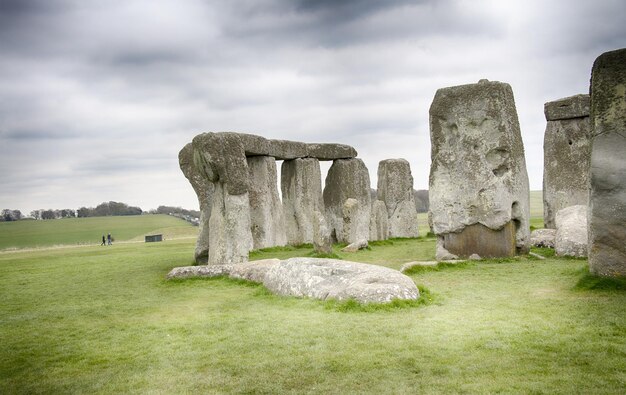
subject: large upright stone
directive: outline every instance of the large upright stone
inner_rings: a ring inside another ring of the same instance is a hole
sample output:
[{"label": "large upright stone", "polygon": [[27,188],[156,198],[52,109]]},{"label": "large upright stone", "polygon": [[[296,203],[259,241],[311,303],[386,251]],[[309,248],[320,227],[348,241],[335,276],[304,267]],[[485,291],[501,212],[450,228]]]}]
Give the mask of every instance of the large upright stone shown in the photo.
[{"label": "large upright stone", "polygon": [[283,210],[285,218],[285,226],[288,244],[296,245],[314,242],[314,224],[318,221],[315,211],[323,212],[320,165],[318,160],[313,158],[284,160],[281,169],[281,186],[283,202]]},{"label": "large upright stone", "polygon": [[251,229],[253,241],[254,249],[258,249],[275,246],[282,246],[286,244],[285,224],[282,205],[278,192],[277,185],[277,176],[276,163],[273,157],[265,156],[252,156],[247,158],[249,173],[249,192]]},{"label": "large upright stone", "polygon": [[199,231],[194,256],[196,263],[208,263],[209,243],[209,233],[210,229],[209,222],[211,211],[212,199],[214,188],[214,184],[206,179],[196,167],[193,160],[194,153],[192,143],[188,143],[179,153],[179,165],[184,175],[188,179],[198,198],[200,213]]},{"label": "large upright stone", "polygon": [[524,152],[512,90],[509,84],[482,80],[479,83],[438,89],[430,109],[431,155],[432,160],[429,183],[430,214],[434,231],[438,236],[439,249],[464,258],[477,253],[480,257],[510,256],[517,252],[524,253],[529,250],[529,186],[524,156]]},{"label": "large upright stone", "polygon": [[555,215],[561,209],[575,205],[587,205],[589,192],[589,179],[588,175],[591,150],[591,131],[589,117],[589,95],[578,95],[546,103],[544,108],[547,124],[544,139],[544,163],[543,184],[544,224],[545,228],[555,228]]},{"label": "large upright stone", "polygon": [[418,237],[417,213],[414,199],[413,184],[413,179],[410,168],[409,162],[404,159],[387,159],[379,162],[378,173],[377,198],[385,203],[387,209],[388,215],[389,237]]},{"label": "large upright stone", "polygon": [[[326,179],[323,194],[324,203],[331,233],[338,242],[351,243],[369,238],[369,228],[371,207],[370,182],[368,170],[360,158],[335,160],[329,170]],[[355,199],[358,203],[358,210],[350,215],[350,232],[344,232],[344,205],[349,198]]]},{"label": "large upright stone", "polygon": [[374,241],[381,240],[385,240],[389,238],[389,233],[388,216],[386,207],[384,202],[379,200],[372,201],[370,221],[370,233],[369,240]]},{"label": "large upright stone", "polygon": [[247,192],[249,182],[248,169],[243,141],[239,134],[225,132],[223,133],[205,133],[195,136],[192,143],[195,152],[194,159],[197,168],[206,179],[212,182],[223,182],[229,195],[239,195]]},{"label": "large upright stone", "polygon": [[211,215],[209,222],[210,227],[208,264],[234,264],[248,261],[248,252],[253,248],[253,243],[250,222],[250,206],[248,193],[234,195],[229,193],[227,188],[223,182],[216,182],[213,195]]},{"label": "large upright stone", "polygon": [[592,143],[588,226],[589,230],[589,263],[591,272],[602,276],[626,276],[626,48],[601,54],[594,62],[591,81],[591,105]]}]

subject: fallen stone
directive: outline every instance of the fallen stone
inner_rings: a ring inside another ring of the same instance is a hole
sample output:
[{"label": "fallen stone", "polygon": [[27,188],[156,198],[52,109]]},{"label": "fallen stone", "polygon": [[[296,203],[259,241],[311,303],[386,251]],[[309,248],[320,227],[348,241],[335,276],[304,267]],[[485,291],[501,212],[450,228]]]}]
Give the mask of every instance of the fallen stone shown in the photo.
[{"label": "fallen stone", "polygon": [[[429,192],[430,216],[434,233],[440,236],[455,233],[459,236],[444,238],[442,246],[452,254],[465,257],[475,253],[483,257],[493,257],[491,251],[496,250],[508,256],[518,253],[523,254],[529,250],[529,187],[524,155],[524,150],[512,90],[508,84],[481,80],[480,83],[439,89],[430,108],[430,124],[432,151]],[[474,242],[469,245],[462,244],[471,238],[461,236],[467,228],[478,224],[489,229],[492,233],[476,228],[470,232],[480,233],[480,238],[471,237]]]},{"label": "fallen stone", "polygon": [[211,277],[228,276],[233,266],[234,265],[201,265],[195,266],[178,267],[171,270],[167,275],[167,279],[182,279],[198,277]]},{"label": "fallen stone", "polygon": [[556,235],[556,229],[537,229],[531,232],[531,246],[537,247],[554,248],[554,243]]},{"label": "fallen stone", "polygon": [[555,214],[560,210],[567,207],[580,204],[587,205],[589,192],[589,167],[591,155],[591,128],[589,116],[589,95],[578,95],[545,104],[546,119],[548,120],[544,137],[544,161],[543,184],[544,212],[544,223],[546,228],[555,228]]},{"label": "fallen stone", "polygon": [[367,248],[369,245],[367,240],[359,240],[359,241],[352,243],[345,247],[340,251],[344,252],[348,252],[351,253],[356,252],[359,250]]},{"label": "fallen stone", "polygon": [[626,95],[626,48],[601,54],[594,62],[591,80],[591,105],[592,143],[589,209],[589,264],[591,273],[604,276],[626,276]]},{"label": "fallen stone", "polygon": [[539,254],[532,252],[530,252],[527,254],[541,260],[545,260],[546,258],[543,256]]},{"label": "fallen stone", "polygon": [[307,156],[315,158],[319,160],[328,161],[326,160],[346,159],[355,158],[357,155],[357,151],[353,147],[342,144],[331,144],[309,143],[307,146]]},{"label": "fallen stone", "polygon": [[309,297],[324,300],[332,299],[340,301],[354,299],[361,303],[388,303],[395,299],[414,300],[419,297],[419,291],[411,279],[395,270],[384,267],[340,260],[308,258],[290,258],[271,268],[266,274],[264,285],[275,294],[302,297]]},{"label": "fallen stone", "polygon": [[474,254],[471,255],[467,258],[470,260],[480,260],[482,259],[479,255],[474,253]]},{"label": "fallen stone", "polygon": [[436,246],[436,252],[435,257],[437,261],[444,261],[457,260],[459,257],[456,255],[449,252],[443,245],[443,241],[438,238]]},{"label": "fallen stone", "polygon": [[558,256],[587,257],[587,206],[577,205],[560,210],[556,215],[556,221],[555,252]]},{"label": "fallen stone", "polygon": [[245,280],[259,283],[263,283],[266,275],[269,270],[280,263],[280,259],[265,259],[233,265],[230,265],[230,271],[229,275],[231,278]]}]

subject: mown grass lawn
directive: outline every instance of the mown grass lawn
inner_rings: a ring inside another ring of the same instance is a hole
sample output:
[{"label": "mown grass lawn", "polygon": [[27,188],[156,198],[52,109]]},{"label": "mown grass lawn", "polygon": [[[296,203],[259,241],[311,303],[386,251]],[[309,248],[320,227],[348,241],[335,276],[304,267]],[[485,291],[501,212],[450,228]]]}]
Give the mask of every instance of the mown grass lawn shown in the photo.
[{"label": "mown grass lawn", "polygon": [[[620,281],[599,282],[586,274],[587,261],[566,259],[491,261],[416,272],[410,275],[416,283],[428,289],[432,300],[424,306],[383,311],[342,310],[328,303],[269,295],[262,287],[221,279],[166,282],[165,275],[172,267],[192,264],[193,239],[150,244],[118,244],[110,248],[88,247],[59,250],[0,253],[0,393],[368,393],[623,393],[626,386],[626,286]],[[432,240],[395,240],[352,255],[352,259],[398,267],[405,261],[430,258],[434,245]],[[254,259],[281,254],[307,255],[311,250],[305,249],[255,253]]]}]

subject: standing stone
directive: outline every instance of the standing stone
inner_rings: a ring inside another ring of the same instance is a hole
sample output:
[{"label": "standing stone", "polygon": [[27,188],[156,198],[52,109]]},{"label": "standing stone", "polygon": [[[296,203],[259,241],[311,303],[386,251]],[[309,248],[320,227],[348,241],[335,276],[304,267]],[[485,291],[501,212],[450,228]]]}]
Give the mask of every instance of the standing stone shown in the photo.
[{"label": "standing stone", "polygon": [[385,203],[388,213],[389,237],[418,237],[417,213],[414,199],[413,186],[413,179],[410,168],[409,162],[404,159],[387,159],[379,162],[378,173],[377,198]]},{"label": "standing stone", "polygon": [[591,81],[591,108],[590,115],[592,127],[592,137],[588,228],[589,232],[589,259],[590,271],[595,274],[605,276],[626,276],[626,48],[601,54],[594,62]]},{"label": "standing stone", "polygon": [[314,213],[313,230],[314,238],[313,242],[314,248],[315,253],[329,255],[333,253],[332,248],[332,243],[330,237],[330,232],[328,228],[326,220],[323,214],[319,211],[315,211]]},{"label": "standing stone", "polygon": [[214,188],[213,183],[207,180],[198,170],[194,164],[194,153],[192,144],[188,143],[179,153],[179,163],[181,170],[192,186],[197,196],[199,204],[200,212],[199,231],[194,254],[194,258],[197,263],[206,264],[208,261],[209,247],[209,229],[210,231],[209,221],[211,213],[211,205]]},{"label": "standing stone", "polygon": [[437,235],[440,256],[447,250],[451,254],[466,258],[475,253],[483,257],[511,256],[516,253],[526,253],[529,249],[529,186],[524,156],[524,152],[512,90],[509,84],[482,80],[479,83],[438,89],[430,109],[431,155],[432,160],[429,183],[430,214],[434,231]]},{"label": "standing stone", "polygon": [[285,224],[282,205],[279,196],[277,186],[277,177],[276,164],[273,157],[265,156],[253,156],[247,158],[247,162],[249,171],[249,192],[251,229],[254,249],[258,249],[275,246],[284,246],[286,243]]},{"label": "standing stone", "polygon": [[380,240],[384,240],[388,239],[389,235],[389,228],[388,223],[387,210],[384,202],[379,200],[374,200],[372,204],[370,222],[370,235],[369,240],[373,241]]},{"label": "standing stone", "polygon": [[587,229],[587,205],[575,205],[559,210],[555,217],[556,233],[554,242],[556,255],[560,256],[587,257],[588,238]]},{"label": "standing stone", "polygon": [[287,240],[290,245],[296,245],[314,242],[314,224],[317,220],[314,211],[323,212],[320,165],[318,160],[314,158],[284,160],[281,169],[281,185]]},{"label": "standing stone", "polygon": [[555,216],[558,211],[564,208],[575,205],[587,205],[589,192],[589,167],[591,152],[591,131],[589,117],[589,95],[577,95],[544,104],[544,111],[547,123],[544,139],[544,170],[543,179],[544,223],[546,228],[555,228]]},{"label": "standing stone", "polygon": [[248,252],[253,248],[253,243],[250,222],[250,206],[248,193],[233,195],[228,193],[228,189],[223,182],[216,182],[213,197],[211,216],[209,222],[210,229],[209,240],[210,247],[208,258],[208,264],[234,264],[248,261]]},{"label": "standing stone", "polygon": [[[369,229],[371,206],[369,173],[361,158],[335,160],[329,170],[326,179],[323,194],[323,199],[330,228],[335,240],[350,244],[357,241],[369,238]],[[349,198],[355,199],[358,203],[358,208],[355,213],[351,214],[351,221],[348,232],[344,232],[344,205]]]}]

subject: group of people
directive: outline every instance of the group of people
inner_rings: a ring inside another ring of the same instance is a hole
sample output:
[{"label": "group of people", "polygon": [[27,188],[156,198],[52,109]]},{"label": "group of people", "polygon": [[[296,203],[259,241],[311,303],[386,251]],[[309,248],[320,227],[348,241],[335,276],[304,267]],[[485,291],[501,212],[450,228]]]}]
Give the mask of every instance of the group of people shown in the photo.
[{"label": "group of people", "polygon": [[112,245],[112,237],[110,233],[109,232],[105,239],[105,235],[102,235],[102,241],[101,245],[103,246],[109,244],[107,245]]}]

